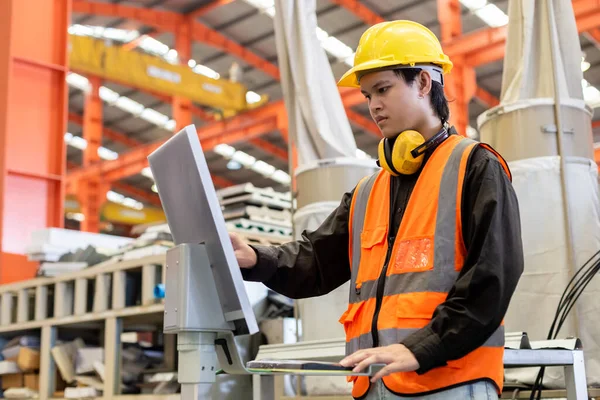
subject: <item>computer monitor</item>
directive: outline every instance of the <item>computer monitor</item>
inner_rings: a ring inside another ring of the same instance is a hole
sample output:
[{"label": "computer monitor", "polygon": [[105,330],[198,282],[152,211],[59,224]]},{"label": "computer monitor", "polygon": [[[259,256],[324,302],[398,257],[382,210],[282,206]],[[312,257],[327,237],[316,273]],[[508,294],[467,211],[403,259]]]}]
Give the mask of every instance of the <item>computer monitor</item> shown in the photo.
[{"label": "computer monitor", "polygon": [[164,143],[148,157],[150,166],[162,204],[175,244],[204,244],[210,261],[219,298],[225,320],[233,323],[236,328],[234,334],[252,334],[258,332],[258,326],[231,243],[221,208],[195,127],[191,125],[184,128]]}]

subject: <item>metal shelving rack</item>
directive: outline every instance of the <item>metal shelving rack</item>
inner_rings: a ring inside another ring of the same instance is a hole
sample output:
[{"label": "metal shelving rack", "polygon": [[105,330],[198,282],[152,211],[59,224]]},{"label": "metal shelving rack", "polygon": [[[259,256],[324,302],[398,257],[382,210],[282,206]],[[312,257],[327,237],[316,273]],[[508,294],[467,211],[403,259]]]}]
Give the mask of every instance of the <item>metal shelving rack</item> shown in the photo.
[{"label": "metal shelving rack", "polygon": [[[0,286],[0,334],[8,335],[41,330],[39,384],[39,400],[53,399],[56,373],[55,363],[50,351],[56,343],[58,328],[63,327],[93,324],[104,325],[104,334],[105,372],[102,398],[139,400],[172,399],[179,399],[179,395],[120,395],[121,335],[123,328],[123,320],[129,318],[155,320],[161,327],[164,310],[163,302],[154,298],[154,289],[157,284],[164,282],[166,254],[132,260],[116,261],[111,260],[86,269],[53,277],[43,277]],[[142,277],[141,288],[141,305],[126,306],[126,284],[127,272],[140,272]],[[90,308],[88,300],[89,281],[93,282],[93,300]],[[165,347],[169,343],[174,354],[175,341],[165,340]],[[165,348],[165,361],[170,362],[174,369],[174,359],[167,361],[167,349]]]}]

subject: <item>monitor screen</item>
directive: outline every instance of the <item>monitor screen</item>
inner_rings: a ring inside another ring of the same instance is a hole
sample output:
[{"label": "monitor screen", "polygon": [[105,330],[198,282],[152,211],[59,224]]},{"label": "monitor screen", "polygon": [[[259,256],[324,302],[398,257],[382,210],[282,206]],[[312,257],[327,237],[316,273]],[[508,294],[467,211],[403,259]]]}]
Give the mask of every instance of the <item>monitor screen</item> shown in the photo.
[{"label": "monitor screen", "polygon": [[150,166],[175,245],[184,243],[205,244],[213,269],[213,274],[225,320],[233,323],[235,327],[234,334],[252,334],[258,332],[258,326],[231,243],[221,208],[195,127],[191,125],[181,130],[162,145],[148,157]]}]

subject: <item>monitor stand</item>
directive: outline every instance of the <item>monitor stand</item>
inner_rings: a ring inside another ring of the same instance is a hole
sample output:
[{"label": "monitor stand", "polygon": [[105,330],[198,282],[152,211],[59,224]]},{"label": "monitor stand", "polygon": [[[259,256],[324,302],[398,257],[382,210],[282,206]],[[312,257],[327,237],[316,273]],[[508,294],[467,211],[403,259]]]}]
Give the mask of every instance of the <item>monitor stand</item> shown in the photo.
[{"label": "monitor stand", "polygon": [[226,321],[220,301],[207,252],[203,244],[181,244],[167,250],[165,285],[164,333],[177,334],[178,366],[178,380],[181,385],[181,400],[202,400],[211,399],[210,393],[219,369],[228,374],[250,374],[243,365],[234,340],[234,324]]},{"label": "monitor stand", "polygon": [[[168,334],[177,334],[178,366],[178,381],[181,385],[181,400],[211,400],[211,391],[219,370],[226,374],[247,374],[270,375],[283,374],[306,375],[373,375],[384,365],[374,365],[356,374],[349,369],[340,367],[338,363],[316,363],[309,360],[263,360],[250,363],[250,368],[245,368],[234,340],[234,324],[226,320],[219,298],[210,261],[204,244],[181,244],[167,250],[166,269],[164,324],[163,331]],[[236,315],[230,317],[235,320]]]}]

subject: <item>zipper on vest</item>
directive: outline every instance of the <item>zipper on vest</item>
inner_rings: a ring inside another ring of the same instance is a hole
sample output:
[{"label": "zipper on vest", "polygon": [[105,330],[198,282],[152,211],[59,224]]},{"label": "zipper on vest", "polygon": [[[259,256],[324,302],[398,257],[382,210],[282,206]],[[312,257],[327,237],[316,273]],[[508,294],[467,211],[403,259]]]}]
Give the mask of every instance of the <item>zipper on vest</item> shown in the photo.
[{"label": "zipper on vest", "polygon": [[390,230],[395,229],[392,225],[394,212],[392,209],[393,206],[394,188],[391,181],[390,184],[390,204],[388,212],[389,214],[388,237],[388,248],[386,254],[386,259],[377,283],[376,300],[376,305],[373,317],[371,330],[373,345],[374,348],[379,346],[378,330],[377,328],[378,318],[382,304],[384,294],[386,277],[389,261],[393,249],[395,238],[395,234],[389,237]]}]

